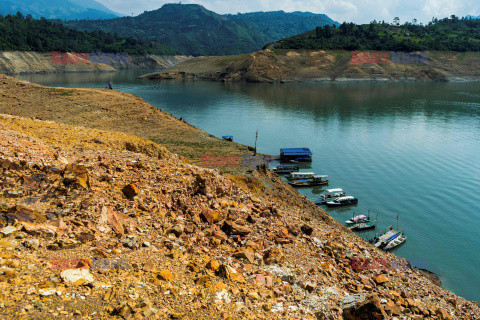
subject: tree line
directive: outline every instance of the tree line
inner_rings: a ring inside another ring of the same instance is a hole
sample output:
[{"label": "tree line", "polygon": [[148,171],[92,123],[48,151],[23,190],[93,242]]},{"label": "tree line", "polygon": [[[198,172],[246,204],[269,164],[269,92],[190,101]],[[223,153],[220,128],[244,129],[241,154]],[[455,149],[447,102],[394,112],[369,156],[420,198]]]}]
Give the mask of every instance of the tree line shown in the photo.
[{"label": "tree line", "polygon": [[109,33],[101,31],[97,31],[89,32],[74,30],[52,22],[44,18],[37,20],[30,15],[24,16],[19,12],[15,15],[8,15],[4,17],[0,14],[0,51],[25,51],[48,52],[52,51],[73,52],[88,52],[99,51],[115,53],[124,52],[131,54],[174,54],[177,52],[172,48],[153,40],[146,40],[136,39],[132,37],[121,37],[114,33]]},{"label": "tree line", "polygon": [[275,44],[275,48],[292,49],[318,49],[341,50],[370,50],[403,51],[407,52],[418,51],[456,51],[460,52],[471,51],[480,51],[480,19],[459,18],[453,15],[449,18],[440,19],[434,18],[426,25],[416,23],[415,19],[411,22],[400,23],[399,18],[395,18],[393,23],[379,22],[374,21],[369,24],[358,25],[353,23],[344,23],[337,27],[333,25],[327,25],[300,35],[294,36],[280,41]]}]

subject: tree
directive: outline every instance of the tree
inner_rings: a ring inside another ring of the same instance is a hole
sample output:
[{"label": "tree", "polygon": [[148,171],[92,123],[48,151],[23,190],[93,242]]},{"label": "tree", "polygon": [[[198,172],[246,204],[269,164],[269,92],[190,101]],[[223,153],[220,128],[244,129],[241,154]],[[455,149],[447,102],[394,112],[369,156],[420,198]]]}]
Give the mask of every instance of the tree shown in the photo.
[{"label": "tree", "polygon": [[400,18],[399,17],[395,17],[393,20],[393,24],[397,26],[401,25],[400,24]]}]

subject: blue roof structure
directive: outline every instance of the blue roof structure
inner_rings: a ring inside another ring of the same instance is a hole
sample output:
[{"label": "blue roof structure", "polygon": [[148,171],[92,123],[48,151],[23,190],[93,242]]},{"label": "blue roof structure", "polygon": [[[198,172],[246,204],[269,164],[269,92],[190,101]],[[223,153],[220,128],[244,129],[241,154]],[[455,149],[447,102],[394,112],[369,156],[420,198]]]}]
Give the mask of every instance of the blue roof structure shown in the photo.
[{"label": "blue roof structure", "polygon": [[307,148],[284,148],[280,149],[282,155],[287,156],[311,156],[312,154],[312,152]]}]

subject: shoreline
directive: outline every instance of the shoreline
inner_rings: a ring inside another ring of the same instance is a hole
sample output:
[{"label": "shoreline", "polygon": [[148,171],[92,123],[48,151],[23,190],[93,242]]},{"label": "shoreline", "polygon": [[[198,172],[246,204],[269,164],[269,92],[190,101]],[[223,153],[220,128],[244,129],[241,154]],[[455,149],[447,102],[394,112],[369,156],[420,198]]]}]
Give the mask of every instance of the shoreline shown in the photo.
[{"label": "shoreline", "polygon": [[[168,68],[192,58],[190,56],[182,55],[163,56],[148,54],[132,54],[127,57],[128,61],[116,61],[108,64],[94,62],[75,56],[75,60],[70,63],[52,63],[52,54],[48,52],[44,53],[39,52],[19,51],[0,51],[0,73],[11,75],[28,74],[80,73],[102,73],[115,72],[121,70],[138,70],[142,69],[157,70]],[[72,53],[66,53],[69,57],[73,56]]]}]

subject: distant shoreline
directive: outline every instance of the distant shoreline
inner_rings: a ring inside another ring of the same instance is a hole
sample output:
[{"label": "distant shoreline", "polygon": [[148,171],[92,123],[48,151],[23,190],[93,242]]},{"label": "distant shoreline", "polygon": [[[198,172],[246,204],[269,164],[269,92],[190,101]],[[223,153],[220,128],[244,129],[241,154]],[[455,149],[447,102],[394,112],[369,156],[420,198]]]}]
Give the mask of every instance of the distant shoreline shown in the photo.
[{"label": "distant shoreline", "polygon": [[[110,72],[114,72],[119,70],[154,69],[160,70],[171,67],[177,64],[188,60],[190,56],[181,55],[171,56],[166,56],[146,54],[142,55],[138,54],[128,55],[129,59],[128,63],[120,62],[116,62],[109,64],[93,62],[86,60],[76,61],[80,58],[73,60],[77,62],[58,63],[52,62],[52,53],[48,52],[6,51],[0,51],[0,73],[12,75],[21,74],[37,74],[60,73]],[[67,54],[74,56],[71,52]]]},{"label": "distant shoreline", "polygon": [[299,82],[345,82],[356,81],[397,82],[425,81],[442,82],[453,82],[476,81],[480,80],[480,53],[476,52],[469,53],[451,52],[429,52],[429,60],[424,63],[393,63],[390,59],[382,63],[352,63],[352,53],[347,51],[271,50],[267,49],[255,53],[231,56],[210,56],[193,58],[170,68],[157,72],[144,75],[140,78],[151,80],[204,80],[228,82],[278,83]]}]

